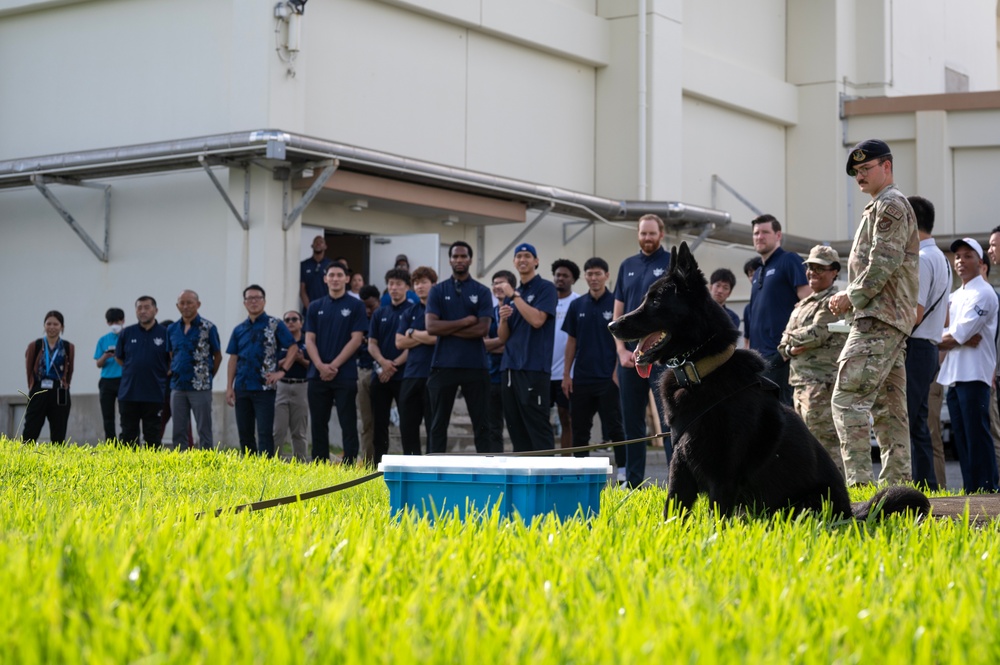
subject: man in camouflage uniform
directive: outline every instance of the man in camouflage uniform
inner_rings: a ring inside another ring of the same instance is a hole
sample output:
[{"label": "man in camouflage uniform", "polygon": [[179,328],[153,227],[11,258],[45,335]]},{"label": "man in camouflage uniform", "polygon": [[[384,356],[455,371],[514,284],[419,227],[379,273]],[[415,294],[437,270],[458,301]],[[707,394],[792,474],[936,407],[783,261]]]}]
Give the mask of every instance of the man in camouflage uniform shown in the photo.
[{"label": "man in camouflage uniform", "polygon": [[830,298],[836,293],[835,281],[840,271],[839,255],[833,248],[821,245],[814,246],[805,262],[807,279],[812,293],[795,305],[777,349],[783,358],[790,361],[790,384],[793,389],[793,401],[796,412],[802,417],[811,433],[821,442],[843,475],[844,470],[839,439],[834,425],[831,404],[832,392],[838,365],[838,358],[848,335],[830,330],[828,325],[838,320],[828,307]]},{"label": "man in camouflage uniform", "polygon": [[854,178],[862,191],[874,198],[865,208],[852,247],[848,264],[849,287],[831,297],[829,307],[835,315],[844,315],[852,327],[839,360],[839,369],[832,399],[834,422],[838,431],[848,484],[870,483],[873,479],[870,451],[869,413],[872,419],[881,454],[882,468],[878,482],[896,483],[910,480],[911,474],[908,418],[906,401],[905,342],[915,323],[918,289],[918,263],[919,243],[914,212],[906,198],[893,183],[892,155],[886,142],[873,139],[857,144],[848,155],[847,173]]}]

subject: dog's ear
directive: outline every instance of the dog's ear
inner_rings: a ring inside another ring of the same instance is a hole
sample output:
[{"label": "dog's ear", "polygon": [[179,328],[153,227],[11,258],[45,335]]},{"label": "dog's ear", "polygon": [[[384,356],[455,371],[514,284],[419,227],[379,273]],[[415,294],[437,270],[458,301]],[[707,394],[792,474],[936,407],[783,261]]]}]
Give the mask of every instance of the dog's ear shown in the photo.
[{"label": "dog's ear", "polygon": [[705,286],[705,279],[695,259],[686,242],[682,242],[675,255],[672,256],[673,264],[677,276],[691,287],[693,288],[697,285]]},{"label": "dog's ear", "polygon": [[676,272],[677,264],[678,263],[677,259],[678,253],[677,246],[675,245],[671,247],[671,252],[669,270],[672,272]]}]

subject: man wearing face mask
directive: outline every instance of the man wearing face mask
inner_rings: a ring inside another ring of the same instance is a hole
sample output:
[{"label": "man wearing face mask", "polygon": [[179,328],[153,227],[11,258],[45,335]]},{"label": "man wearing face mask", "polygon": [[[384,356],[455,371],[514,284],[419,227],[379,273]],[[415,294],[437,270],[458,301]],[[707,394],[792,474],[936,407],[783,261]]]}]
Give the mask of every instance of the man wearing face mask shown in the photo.
[{"label": "man wearing face mask", "polygon": [[124,311],[120,308],[108,308],[106,315],[106,321],[109,327],[109,332],[100,338],[97,343],[94,355],[96,366],[100,369],[99,390],[99,398],[106,441],[117,439],[115,421],[115,406],[122,376],[122,367],[114,360],[116,347],[125,319]]}]

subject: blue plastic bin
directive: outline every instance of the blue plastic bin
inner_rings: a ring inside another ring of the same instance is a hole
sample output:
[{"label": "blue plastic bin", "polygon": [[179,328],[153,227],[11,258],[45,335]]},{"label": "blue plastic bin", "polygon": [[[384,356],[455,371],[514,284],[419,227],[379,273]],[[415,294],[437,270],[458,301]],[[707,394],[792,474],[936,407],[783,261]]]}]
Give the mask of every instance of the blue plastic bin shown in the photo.
[{"label": "blue plastic bin", "polygon": [[415,508],[429,515],[450,513],[457,509],[463,520],[468,511],[498,510],[503,518],[519,514],[526,522],[537,515],[553,512],[563,518],[573,517],[581,507],[585,515],[598,515],[600,506],[600,491],[606,486],[611,467],[607,458],[552,458],[445,456],[414,456],[386,455],[379,466],[390,492],[390,507],[393,515],[406,508]]}]

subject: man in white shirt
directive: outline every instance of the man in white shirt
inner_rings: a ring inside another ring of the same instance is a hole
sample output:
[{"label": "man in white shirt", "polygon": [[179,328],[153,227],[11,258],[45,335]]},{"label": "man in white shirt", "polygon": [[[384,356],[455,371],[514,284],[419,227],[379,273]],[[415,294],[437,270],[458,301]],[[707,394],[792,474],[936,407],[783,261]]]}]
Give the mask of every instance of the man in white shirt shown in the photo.
[{"label": "man in white shirt", "polygon": [[906,369],[907,408],[910,434],[912,479],[914,483],[924,484],[931,490],[937,490],[944,479],[937,479],[934,464],[934,452],[928,422],[928,399],[931,385],[938,370],[938,345],[941,341],[948,309],[948,294],[951,289],[952,275],[947,259],[932,237],[935,215],[933,203],[922,197],[911,195],[908,199],[915,214],[919,239],[919,284],[916,325],[907,341],[905,365]]},{"label": "man in white shirt", "polygon": [[979,491],[996,491],[998,487],[998,472],[989,423],[990,388],[996,364],[996,337],[998,321],[998,300],[995,292],[982,276],[983,250],[979,243],[970,237],[953,242],[950,249],[955,255],[955,269],[964,284],[952,294],[949,310],[949,325],[938,348],[947,352],[936,382],[948,387],[947,399],[955,445],[962,473],[964,490],[968,493]]},{"label": "man in white shirt", "polygon": [[557,292],[555,336],[553,350],[550,390],[552,404],[556,406],[561,431],[560,438],[560,448],[572,447],[572,430],[569,400],[562,390],[562,382],[565,374],[571,374],[572,367],[564,367],[564,358],[568,335],[562,328],[570,303],[580,296],[571,289],[580,276],[580,268],[572,261],[565,259],[559,259],[552,263],[553,282]]}]

